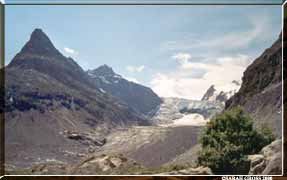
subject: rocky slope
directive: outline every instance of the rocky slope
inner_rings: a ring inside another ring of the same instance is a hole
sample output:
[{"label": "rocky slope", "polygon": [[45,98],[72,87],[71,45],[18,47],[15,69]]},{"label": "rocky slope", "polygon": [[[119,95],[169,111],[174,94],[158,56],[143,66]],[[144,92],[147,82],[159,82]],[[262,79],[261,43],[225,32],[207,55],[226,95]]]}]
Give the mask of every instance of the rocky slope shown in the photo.
[{"label": "rocky slope", "polygon": [[160,125],[186,125],[201,126],[205,125],[208,120],[216,114],[221,112],[222,111],[224,107],[220,102],[214,101],[202,101],[192,100],[177,98],[163,98],[163,102],[155,112],[155,114],[152,119],[155,124]]},{"label": "rocky slope", "polygon": [[107,92],[126,103],[127,105],[137,111],[146,115],[151,115],[151,111],[161,104],[161,99],[149,88],[139,84],[129,81],[125,79],[121,76],[115,73],[112,68],[106,65],[102,65],[96,69],[87,71],[87,73],[93,80],[96,86],[103,92]]},{"label": "rocky slope", "polygon": [[248,112],[255,121],[255,126],[258,127],[266,126],[270,127],[277,136],[281,136],[282,126],[282,68],[282,41],[281,36],[278,39],[271,47],[267,49],[248,67],[244,73],[242,80],[242,85],[240,89],[231,99],[226,102],[226,109],[229,109],[235,106],[240,105]]},{"label": "rocky slope", "polygon": [[92,82],[85,72],[73,59],[63,56],[54,46],[51,41],[41,29],[35,29],[29,40],[22,49],[5,69],[6,76],[5,79],[5,107],[0,110],[5,112],[5,142],[6,162],[19,166],[24,166],[32,162],[59,158],[61,161],[72,160],[76,156],[87,151],[89,146],[97,147],[97,143],[87,143],[87,137],[85,141],[80,141],[76,138],[68,138],[66,132],[71,132],[83,135],[98,132],[99,138],[103,138],[102,135],[118,127],[125,127],[133,125],[150,125],[149,121],[129,107],[109,94],[101,92]]}]

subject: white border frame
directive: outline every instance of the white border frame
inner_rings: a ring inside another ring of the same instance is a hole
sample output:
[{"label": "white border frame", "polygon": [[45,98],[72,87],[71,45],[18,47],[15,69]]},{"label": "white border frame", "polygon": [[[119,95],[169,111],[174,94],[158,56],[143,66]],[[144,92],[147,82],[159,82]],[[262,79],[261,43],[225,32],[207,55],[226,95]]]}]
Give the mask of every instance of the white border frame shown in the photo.
[{"label": "white border frame", "polygon": [[[61,176],[65,177],[70,176],[95,177],[99,176],[104,177],[146,177],[144,176],[169,177],[169,176],[173,177],[177,176],[178,177],[193,177],[191,176],[200,177],[235,177],[233,176],[242,177],[284,177],[284,138],[285,140],[284,133],[284,103],[283,99],[284,91],[284,80],[283,75],[284,67],[283,69],[284,57],[284,11],[284,7],[287,3],[287,0],[282,0],[284,1],[281,6],[281,34],[282,42],[281,40],[282,51],[281,49],[282,57],[282,65],[281,69],[282,77],[281,75],[282,87],[282,99],[281,97],[282,105],[281,111],[282,113],[282,173],[279,175],[166,175],[156,174],[136,175],[76,175],[78,174],[72,175],[4,175],[0,176],[0,180],[1,179],[6,176],[8,177],[12,176],[10,177],[16,176],[14,177],[23,176],[32,176],[39,177],[37,176],[50,177],[57,177]],[[0,0],[0,1],[5,7],[5,2],[4,0]]]}]

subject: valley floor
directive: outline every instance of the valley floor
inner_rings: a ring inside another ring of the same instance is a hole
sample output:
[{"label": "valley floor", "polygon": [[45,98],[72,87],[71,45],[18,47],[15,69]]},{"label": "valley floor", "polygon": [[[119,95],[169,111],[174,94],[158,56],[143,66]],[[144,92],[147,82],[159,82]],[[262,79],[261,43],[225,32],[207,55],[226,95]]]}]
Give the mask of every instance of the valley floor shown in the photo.
[{"label": "valley floor", "polygon": [[[106,137],[106,144],[100,147],[95,147],[91,150],[91,146],[85,146],[85,148],[76,145],[68,151],[60,151],[61,147],[54,147],[54,148],[42,146],[30,148],[13,145],[6,146],[6,167],[7,172],[12,174],[17,173],[23,173],[23,171],[18,169],[25,169],[26,173],[30,174],[31,169],[37,169],[40,164],[54,164],[53,169],[57,166],[62,166],[69,169],[74,169],[76,164],[77,166],[81,164],[91,157],[112,156],[122,156],[147,169],[153,168],[157,169],[163,166],[189,164],[191,167],[195,162],[198,149],[198,138],[203,126],[174,126],[170,127],[152,126],[135,126],[135,127],[119,129],[112,133]],[[185,161],[181,161],[180,157],[186,153],[190,154],[185,159]],[[57,170],[52,173],[68,173],[65,171],[61,171]],[[100,173],[111,174],[116,172],[106,172],[104,171]],[[128,169],[133,167],[129,165]],[[90,174],[93,172],[84,172]]]},{"label": "valley floor", "polygon": [[126,129],[112,134],[107,138],[107,144],[100,151],[100,153],[105,152],[114,152],[125,154],[126,156],[131,158],[143,165],[147,167],[157,167],[165,164],[171,161],[180,155],[191,149],[197,145],[198,141],[199,135],[203,127],[197,126],[176,126],[172,127],[135,127],[130,129]]}]

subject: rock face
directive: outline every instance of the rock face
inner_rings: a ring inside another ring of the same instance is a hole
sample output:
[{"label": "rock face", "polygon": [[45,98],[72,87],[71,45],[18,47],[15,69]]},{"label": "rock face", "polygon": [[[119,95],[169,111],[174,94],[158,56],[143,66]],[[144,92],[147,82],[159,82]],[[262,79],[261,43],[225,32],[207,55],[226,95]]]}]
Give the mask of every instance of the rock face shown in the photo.
[{"label": "rock face", "polygon": [[130,107],[137,111],[146,115],[152,116],[151,111],[161,104],[161,99],[149,88],[133,82],[127,80],[113,71],[112,68],[106,65],[102,65],[96,69],[87,71],[87,73],[93,80],[95,84],[102,92],[106,92],[111,94],[115,97],[123,101]]},{"label": "rock face", "polygon": [[249,173],[251,175],[281,175],[282,173],[282,140],[280,139],[273,142],[269,145],[265,147],[261,150],[260,154],[250,155],[249,154],[248,158],[251,162],[251,167]]},{"label": "rock face", "polygon": [[220,102],[212,101],[202,101],[192,100],[177,98],[163,98],[163,102],[160,106],[156,111],[154,116],[153,117],[153,122],[158,125],[190,125],[201,126],[206,124],[210,118],[219,113],[224,109],[224,107]]},{"label": "rock face", "polygon": [[222,88],[214,86],[216,85],[211,85],[211,86],[206,92],[202,98],[201,100],[204,101],[212,101],[221,102],[222,104],[226,104],[224,103],[237,92],[241,85],[238,81],[234,80],[227,86],[229,87],[224,87]]},{"label": "rock face", "polygon": [[269,48],[264,51],[246,70],[243,77],[242,81],[242,85],[239,91],[230,99],[226,103],[226,109],[229,109],[238,105],[242,106],[251,116],[255,121],[255,127],[259,127],[266,126],[270,127],[277,136],[281,136],[282,126],[282,68],[282,46],[281,44],[282,40],[280,35],[278,40]]},{"label": "rock face", "polygon": [[64,161],[74,158],[65,156],[65,150],[74,151],[73,154],[84,153],[86,148],[81,142],[66,137],[62,132],[69,131],[79,133],[86,133],[95,132],[95,128],[101,130],[102,134],[107,133],[117,127],[124,127],[134,125],[150,125],[149,121],[124,103],[110,95],[102,92],[93,84],[91,79],[86,73],[73,59],[65,57],[57,50],[44,32],[37,28],[32,34],[29,40],[22,49],[5,69],[6,76],[5,77],[5,106],[0,108],[0,112],[5,112],[5,132],[6,162],[22,166],[32,162],[38,161],[38,158],[50,159],[52,157],[58,157]]},{"label": "rock face", "polygon": [[202,98],[201,100],[215,100],[216,98],[217,97],[213,95],[215,95],[215,91],[216,91],[213,84],[212,86],[211,84],[211,86],[206,92]]}]

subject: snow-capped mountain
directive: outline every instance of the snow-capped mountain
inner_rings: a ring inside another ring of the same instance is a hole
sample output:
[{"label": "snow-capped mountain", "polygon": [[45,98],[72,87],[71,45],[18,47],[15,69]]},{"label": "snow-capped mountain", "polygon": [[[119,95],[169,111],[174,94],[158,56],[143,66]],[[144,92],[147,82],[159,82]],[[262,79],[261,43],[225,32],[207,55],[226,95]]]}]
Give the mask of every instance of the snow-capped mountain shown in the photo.
[{"label": "snow-capped mountain", "polygon": [[211,85],[211,86],[206,92],[203,96],[201,100],[204,101],[215,101],[223,103],[223,104],[230,98],[240,89],[241,83],[237,81],[233,80],[231,83],[225,86],[219,86]]},{"label": "snow-capped mountain", "polygon": [[93,82],[100,91],[104,93],[108,93],[119,99],[124,102],[130,107],[137,111],[146,115],[150,115],[149,113],[157,107],[161,103],[161,99],[149,88],[139,84],[127,80],[120,75],[115,73],[112,68],[106,65],[103,65],[93,70],[88,70],[87,73],[89,75]]},{"label": "snow-capped mountain", "polygon": [[188,125],[201,126],[206,124],[209,120],[211,118],[218,113],[222,111],[224,107],[222,103],[215,101],[206,101],[192,100],[177,98],[162,98],[163,102],[158,108],[153,117],[153,122],[158,125]]}]

